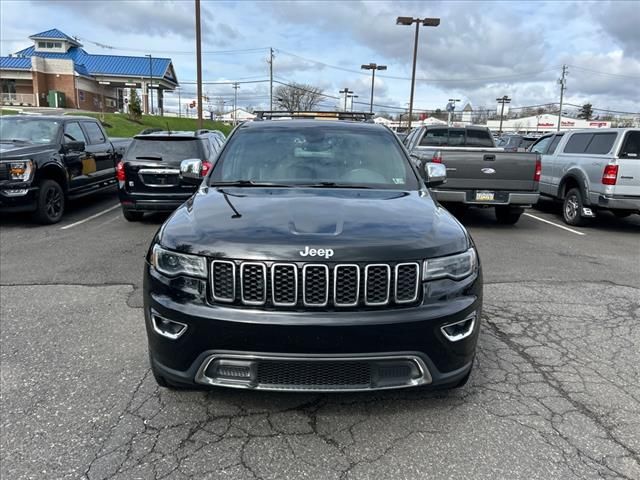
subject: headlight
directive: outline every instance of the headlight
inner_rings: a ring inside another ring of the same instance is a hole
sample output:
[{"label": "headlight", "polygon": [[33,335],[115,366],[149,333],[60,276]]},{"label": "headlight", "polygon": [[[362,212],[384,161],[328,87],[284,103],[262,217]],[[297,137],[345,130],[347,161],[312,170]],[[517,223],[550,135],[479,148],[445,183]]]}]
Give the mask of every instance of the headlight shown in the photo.
[{"label": "headlight", "polygon": [[28,181],[30,177],[33,170],[33,164],[32,160],[26,160],[22,161],[14,161],[8,162],[9,166],[8,170],[10,180],[17,181]]},{"label": "headlight", "polygon": [[158,245],[154,245],[150,262],[158,271],[168,276],[185,275],[195,277],[206,278],[206,259],[202,257],[169,251],[164,249]]},{"label": "headlight", "polygon": [[459,254],[425,260],[423,271],[423,281],[433,280],[443,278],[449,278],[455,280],[460,280],[472,274],[477,268],[477,258],[475,250],[472,248],[464,252]]}]

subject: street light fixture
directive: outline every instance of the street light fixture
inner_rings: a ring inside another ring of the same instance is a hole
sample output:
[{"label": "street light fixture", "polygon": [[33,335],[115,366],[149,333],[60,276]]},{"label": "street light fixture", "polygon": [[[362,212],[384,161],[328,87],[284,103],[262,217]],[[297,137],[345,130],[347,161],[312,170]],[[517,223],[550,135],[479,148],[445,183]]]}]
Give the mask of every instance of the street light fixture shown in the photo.
[{"label": "street light fixture", "polygon": [[415,77],[419,28],[420,24],[430,27],[436,27],[440,25],[440,18],[427,18],[401,17],[397,17],[396,24],[399,25],[410,26],[414,23],[416,24],[415,37],[414,43],[413,58],[412,72],[411,89],[409,107],[408,129],[410,130],[413,110],[413,103],[415,83]]},{"label": "street light fixture", "polygon": [[351,94],[352,95],[348,95],[349,98],[351,98],[351,110],[353,113],[353,103],[355,98],[360,98],[358,97],[360,96]]},{"label": "street light fixture", "polygon": [[373,113],[374,85],[375,83],[375,74],[376,70],[387,70],[387,65],[378,65],[375,63],[370,63],[361,65],[361,69],[368,70],[372,70],[371,92],[370,109],[370,113]]}]

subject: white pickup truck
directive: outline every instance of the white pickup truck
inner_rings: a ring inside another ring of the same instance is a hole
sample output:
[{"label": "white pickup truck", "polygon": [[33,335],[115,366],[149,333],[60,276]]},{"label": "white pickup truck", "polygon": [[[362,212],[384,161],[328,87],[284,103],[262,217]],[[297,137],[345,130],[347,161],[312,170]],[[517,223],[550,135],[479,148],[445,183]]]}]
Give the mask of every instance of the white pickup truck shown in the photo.
[{"label": "white pickup truck", "polygon": [[563,220],[570,225],[583,225],[596,216],[599,210],[609,210],[619,217],[625,217],[632,214],[640,214],[640,129],[635,128],[619,129],[578,130],[549,134],[542,137],[529,149],[541,155],[542,167],[540,182],[540,195],[563,201]]}]

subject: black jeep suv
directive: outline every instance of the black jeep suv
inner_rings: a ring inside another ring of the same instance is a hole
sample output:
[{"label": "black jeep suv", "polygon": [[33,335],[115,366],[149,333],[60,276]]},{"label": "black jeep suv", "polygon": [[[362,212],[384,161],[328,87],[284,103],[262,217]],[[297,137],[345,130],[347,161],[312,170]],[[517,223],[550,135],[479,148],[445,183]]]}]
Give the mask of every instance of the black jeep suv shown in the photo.
[{"label": "black jeep suv", "polygon": [[194,132],[170,131],[156,131],[135,136],[116,168],[116,177],[118,181],[118,191],[124,217],[129,221],[141,220],[145,212],[173,211],[195,192],[197,185],[182,181],[179,174],[179,167],[182,160],[189,159],[201,159],[203,168],[201,172],[203,177],[211,167],[225,139],[224,135],[216,130],[199,130]]},{"label": "black jeep suv", "polygon": [[[172,214],[156,234],[147,256],[144,277],[144,309],[152,370],[158,383],[164,387],[221,386],[267,390],[316,391],[358,391],[426,385],[452,387],[464,384],[470,374],[477,344],[482,302],[481,267],[474,244],[464,227],[433,200],[427,187],[445,181],[444,165],[424,163],[417,172],[397,137],[385,127],[365,122],[291,119],[254,121],[243,124],[232,133],[206,179],[200,179],[201,162],[192,159],[181,163],[181,179],[199,184],[198,192]],[[426,175],[426,185],[418,173]]]}]

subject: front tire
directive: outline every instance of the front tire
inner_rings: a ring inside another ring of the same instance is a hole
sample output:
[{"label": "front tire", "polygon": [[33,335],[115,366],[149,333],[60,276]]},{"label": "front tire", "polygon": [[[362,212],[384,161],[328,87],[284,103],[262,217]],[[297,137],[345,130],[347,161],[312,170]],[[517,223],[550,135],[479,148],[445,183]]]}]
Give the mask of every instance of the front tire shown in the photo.
[{"label": "front tire", "polygon": [[123,215],[126,220],[130,222],[134,222],[142,220],[144,213],[125,209],[123,209]]},{"label": "front tire", "polygon": [[587,224],[588,220],[582,216],[583,203],[582,194],[578,188],[574,188],[569,190],[565,196],[563,204],[563,219],[566,224],[573,226],[583,226]]},{"label": "front tire", "polygon": [[59,222],[64,214],[65,206],[65,195],[60,183],[50,179],[45,179],[40,184],[37,201],[37,207],[35,213],[35,220],[42,224],[53,224]]},{"label": "front tire", "polygon": [[513,225],[517,223],[524,210],[520,208],[515,209],[510,207],[499,206],[495,208],[495,212],[497,223],[505,225]]}]

